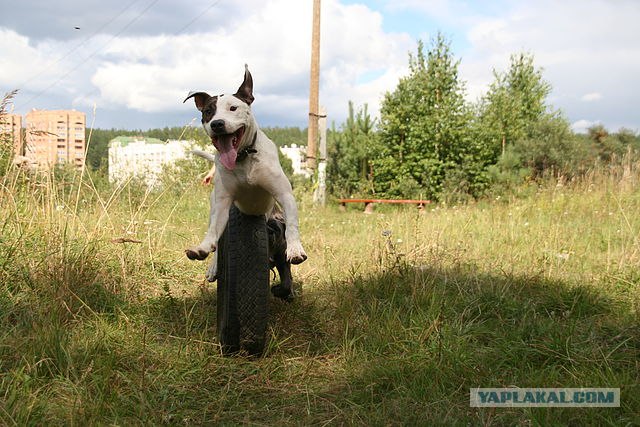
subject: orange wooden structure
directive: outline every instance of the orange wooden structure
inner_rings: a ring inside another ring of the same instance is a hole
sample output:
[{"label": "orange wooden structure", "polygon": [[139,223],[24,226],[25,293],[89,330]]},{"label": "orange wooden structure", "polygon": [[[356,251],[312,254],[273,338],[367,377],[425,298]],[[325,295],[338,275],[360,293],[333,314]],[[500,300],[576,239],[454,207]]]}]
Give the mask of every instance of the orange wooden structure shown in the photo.
[{"label": "orange wooden structure", "polygon": [[339,199],[341,210],[346,210],[346,203],[363,203],[365,208],[364,211],[366,213],[373,213],[373,205],[377,203],[400,204],[413,204],[417,205],[418,209],[423,210],[425,205],[432,202],[429,200],[410,200],[388,199]]}]

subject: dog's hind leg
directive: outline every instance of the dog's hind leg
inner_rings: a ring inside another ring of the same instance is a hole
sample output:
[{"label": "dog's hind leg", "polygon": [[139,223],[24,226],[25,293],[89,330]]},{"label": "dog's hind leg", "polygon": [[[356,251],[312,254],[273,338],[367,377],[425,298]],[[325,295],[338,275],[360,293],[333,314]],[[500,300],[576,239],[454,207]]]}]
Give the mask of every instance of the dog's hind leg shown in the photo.
[{"label": "dog's hind leg", "polygon": [[287,261],[286,250],[287,244],[285,238],[285,233],[286,227],[284,222],[280,215],[275,215],[268,219],[267,224],[269,239],[269,259],[271,268],[275,267],[278,271],[280,278],[280,283],[272,287],[271,291],[274,296],[287,301],[291,301],[292,297],[292,284],[291,263]]},{"label": "dog's hind leg", "polygon": [[291,271],[291,263],[287,261],[283,253],[282,255],[275,258],[275,266],[280,277],[280,283],[272,287],[271,290],[272,294],[276,297],[290,302],[293,298],[292,287],[293,281]]},{"label": "dog's hind leg", "polygon": [[299,264],[305,261],[307,257],[300,240],[298,225],[298,213],[296,203],[292,193],[283,193],[278,195],[277,199],[281,206],[282,206],[285,218],[286,228],[285,234],[287,247],[286,250],[286,259],[293,264]]}]

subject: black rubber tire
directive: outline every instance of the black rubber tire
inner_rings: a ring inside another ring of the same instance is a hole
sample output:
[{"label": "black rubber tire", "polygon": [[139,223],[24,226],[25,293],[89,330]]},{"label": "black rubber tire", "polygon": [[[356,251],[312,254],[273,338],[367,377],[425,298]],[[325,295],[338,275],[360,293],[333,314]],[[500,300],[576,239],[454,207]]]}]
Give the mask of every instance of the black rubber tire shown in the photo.
[{"label": "black rubber tire", "polygon": [[258,356],[262,354],[266,345],[269,308],[269,271],[268,238],[265,215],[256,216],[246,215],[240,212],[236,207],[231,206],[227,228],[218,243],[217,316],[217,331],[223,354],[227,355],[236,353],[242,350],[251,355]]}]

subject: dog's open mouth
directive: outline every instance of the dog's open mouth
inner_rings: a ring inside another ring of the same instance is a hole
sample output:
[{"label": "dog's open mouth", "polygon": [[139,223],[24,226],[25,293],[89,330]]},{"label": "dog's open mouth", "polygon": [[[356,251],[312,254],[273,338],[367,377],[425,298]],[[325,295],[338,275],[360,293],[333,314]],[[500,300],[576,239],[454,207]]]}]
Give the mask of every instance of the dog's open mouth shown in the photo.
[{"label": "dog's open mouth", "polygon": [[233,133],[216,135],[212,136],[212,143],[218,151],[220,160],[224,167],[229,170],[233,170],[236,165],[236,160],[238,152],[238,148],[244,134],[245,129],[243,125]]}]

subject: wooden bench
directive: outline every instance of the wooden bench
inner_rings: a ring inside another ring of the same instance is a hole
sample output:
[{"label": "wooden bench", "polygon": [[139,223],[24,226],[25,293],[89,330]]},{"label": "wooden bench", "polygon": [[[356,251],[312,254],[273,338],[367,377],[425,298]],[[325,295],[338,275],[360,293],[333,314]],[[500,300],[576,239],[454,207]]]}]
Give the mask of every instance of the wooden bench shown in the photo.
[{"label": "wooden bench", "polygon": [[340,210],[345,211],[347,203],[364,203],[364,213],[373,213],[373,205],[376,203],[399,204],[416,204],[419,210],[423,211],[425,205],[432,202],[429,200],[408,200],[386,199],[339,199],[340,205]]}]

